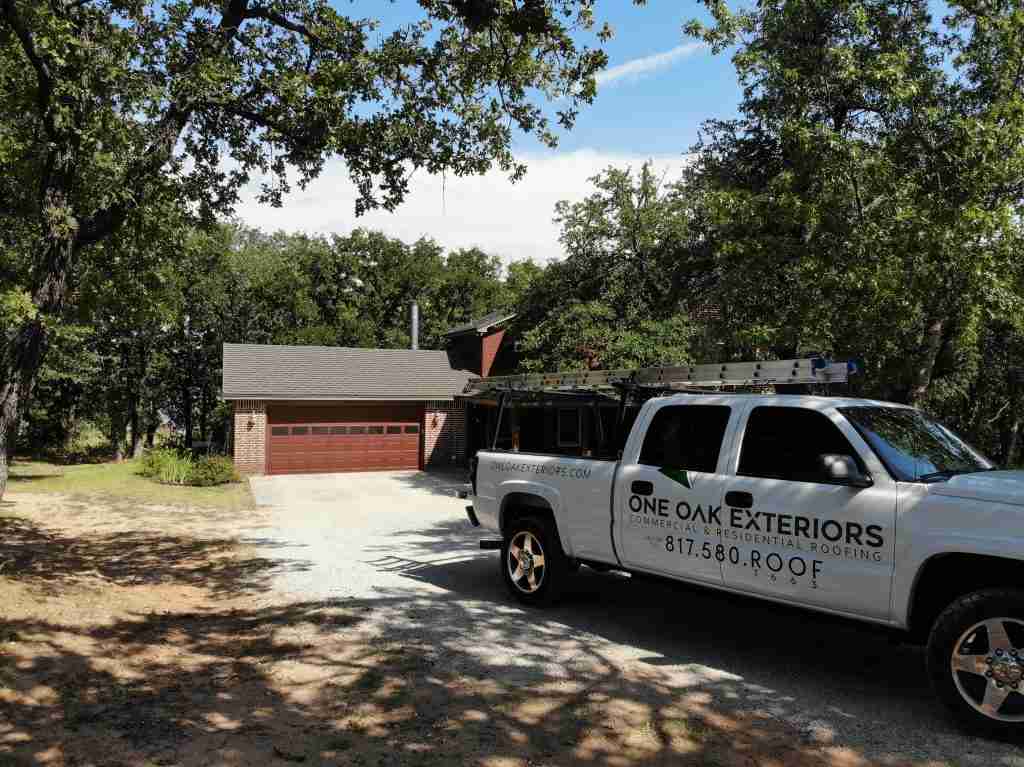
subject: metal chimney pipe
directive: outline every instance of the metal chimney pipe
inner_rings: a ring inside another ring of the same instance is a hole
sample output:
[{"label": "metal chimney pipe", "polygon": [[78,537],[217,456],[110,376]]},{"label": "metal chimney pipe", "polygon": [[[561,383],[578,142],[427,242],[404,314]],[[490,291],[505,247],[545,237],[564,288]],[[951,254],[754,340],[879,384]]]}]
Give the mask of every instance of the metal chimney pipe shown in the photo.
[{"label": "metal chimney pipe", "polygon": [[413,302],[411,308],[411,350],[419,350],[419,311],[417,302]]}]

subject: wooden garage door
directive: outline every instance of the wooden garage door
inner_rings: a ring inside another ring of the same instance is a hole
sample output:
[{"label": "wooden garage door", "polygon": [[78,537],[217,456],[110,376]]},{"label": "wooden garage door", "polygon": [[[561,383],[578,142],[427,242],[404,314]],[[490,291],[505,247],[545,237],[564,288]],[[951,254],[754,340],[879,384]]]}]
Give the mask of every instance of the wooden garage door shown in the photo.
[{"label": "wooden garage door", "polygon": [[267,442],[269,474],[283,474],[411,469],[418,469],[421,450],[421,429],[418,411],[410,408],[376,409],[355,407],[347,409],[341,408],[336,410],[291,408],[270,411]]}]

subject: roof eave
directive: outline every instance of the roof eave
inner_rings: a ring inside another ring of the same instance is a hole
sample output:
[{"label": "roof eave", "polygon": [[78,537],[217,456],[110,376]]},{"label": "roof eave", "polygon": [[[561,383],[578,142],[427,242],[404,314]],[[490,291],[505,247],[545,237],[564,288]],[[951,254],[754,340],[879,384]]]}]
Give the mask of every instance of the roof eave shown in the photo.
[{"label": "roof eave", "polygon": [[496,320],[483,325],[474,326],[469,328],[452,330],[445,333],[445,337],[450,338],[471,334],[484,335],[490,332],[494,329],[516,318],[517,313],[512,313],[508,315]]}]

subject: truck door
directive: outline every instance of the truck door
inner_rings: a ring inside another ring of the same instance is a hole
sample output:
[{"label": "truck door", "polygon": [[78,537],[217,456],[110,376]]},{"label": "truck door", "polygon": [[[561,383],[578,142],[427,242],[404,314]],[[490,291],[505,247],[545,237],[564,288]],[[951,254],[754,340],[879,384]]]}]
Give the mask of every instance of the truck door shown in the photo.
[{"label": "truck door", "polygon": [[616,532],[620,558],[628,567],[722,584],[721,562],[724,553],[718,533],[722,523],[721,501],[726,478],[722,472],[726,459],[721,445],[738,418],[734,409],[724,404],[668,404],[655,411],[648,425],[642,445],[636,455],[624,455],[617,479],[615,495],[617,509]]},{"label": "truck door", "polygon": [[[726,483],[723,504],[724,575],[726,586],[871,617],[887,618],[889,614],[897,488],[868,446],[840,414],[806,408],[760,405],[751,408],[742,436],[735,476]],[[872,476],[875,485],[864,489],[829,483],[820,457],[825,454],[851,455],[862,470]]]}]

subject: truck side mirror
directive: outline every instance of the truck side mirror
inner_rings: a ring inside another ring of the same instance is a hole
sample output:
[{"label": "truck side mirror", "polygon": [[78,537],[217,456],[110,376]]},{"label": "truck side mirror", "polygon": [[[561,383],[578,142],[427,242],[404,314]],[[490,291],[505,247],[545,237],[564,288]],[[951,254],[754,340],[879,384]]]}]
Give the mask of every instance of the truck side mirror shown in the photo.
[{"label": "truck side mirror", "polygon": [[824,454],[819,457],[829,482],[836,484],[859,488],[867,488],[873,485],[872,479],[861,471],[859,466],[852,456],[840,454]]}]

